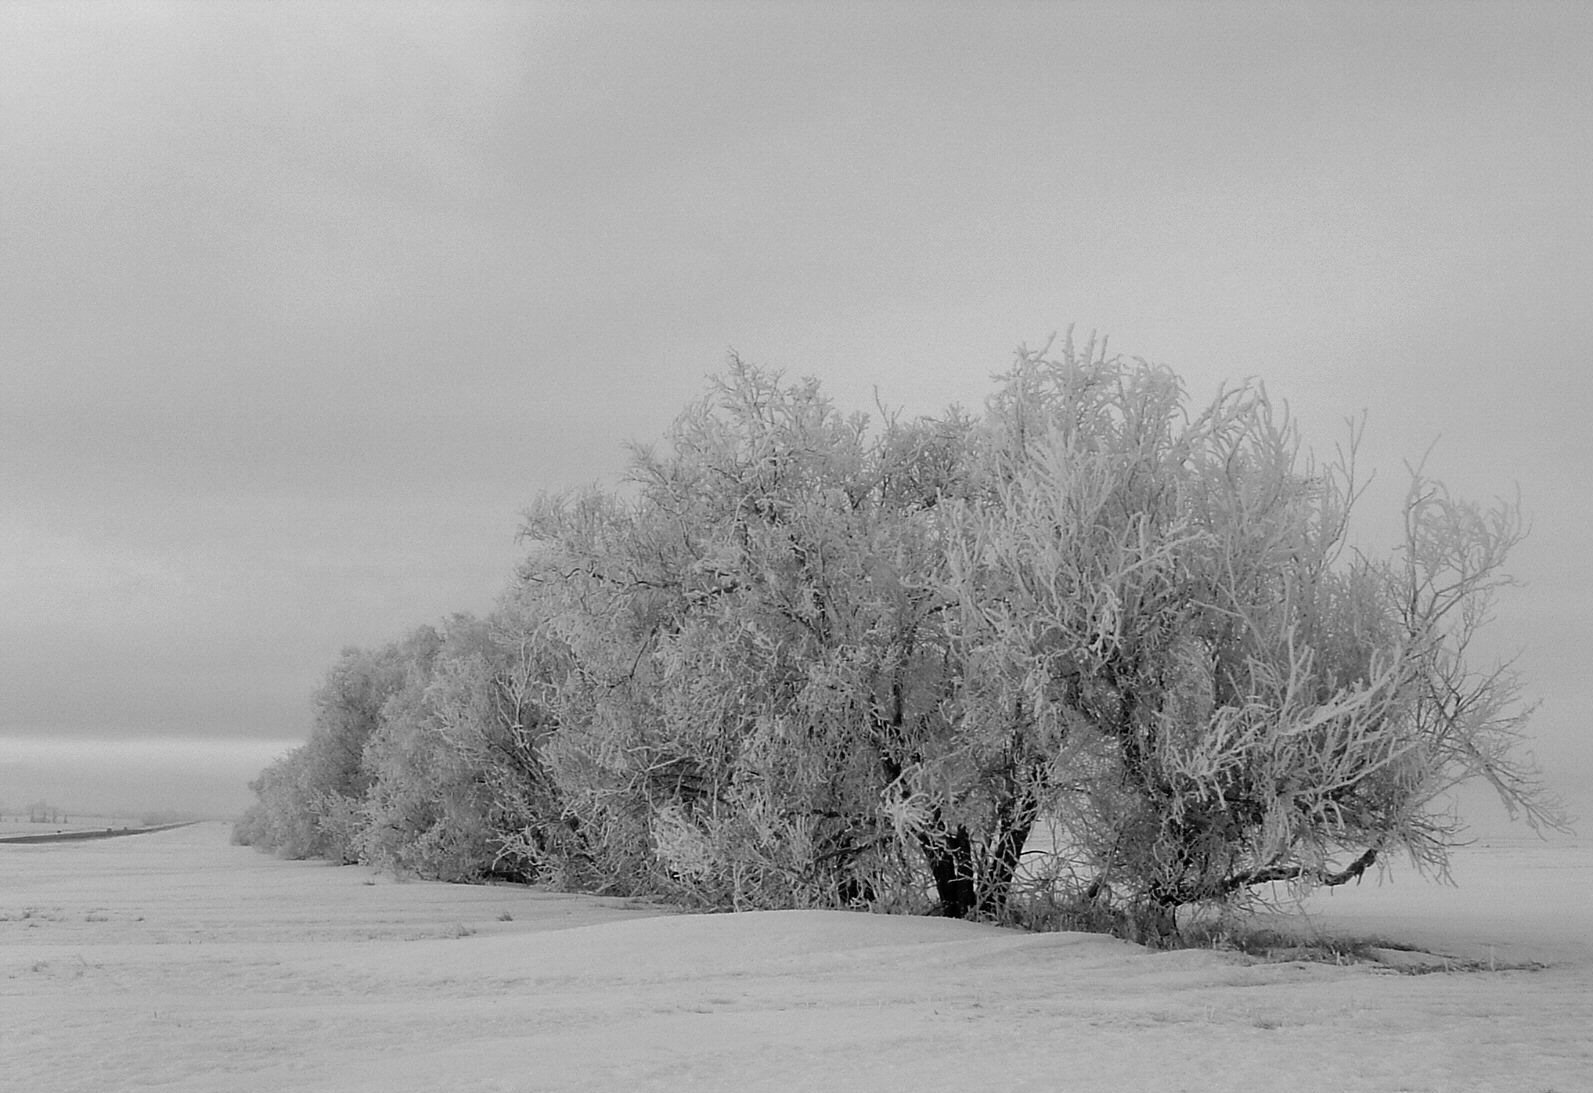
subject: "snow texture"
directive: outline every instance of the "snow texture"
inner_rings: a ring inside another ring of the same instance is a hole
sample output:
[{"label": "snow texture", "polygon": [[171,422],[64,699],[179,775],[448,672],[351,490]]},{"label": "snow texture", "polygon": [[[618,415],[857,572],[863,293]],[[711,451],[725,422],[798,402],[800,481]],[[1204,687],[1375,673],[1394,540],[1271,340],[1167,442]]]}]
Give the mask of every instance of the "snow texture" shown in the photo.
[{"label": "snow texture", "polygon": [[327,1091],[744,1090],[1312,1090],[1568,1092],[1593,1089],[1593,856],[1585,844],[1518,841],[1470,848],[1456,866],[1457,889],[1403,875],[1317,896],[1290,918],[1295,927],[1384,938],[1386,962],[1263,961],[1224,950],[1151,951],[1101,935],[1025,933],[964,922],[831,911],[684,916],[638,902],[556,894],[515,887],[398,882],[361,867],[278,861],[229,844],[226,824],[205,825],[94,842],[0,847],[0,1088],[35,1093],[161,1090],[170,1093]]}]

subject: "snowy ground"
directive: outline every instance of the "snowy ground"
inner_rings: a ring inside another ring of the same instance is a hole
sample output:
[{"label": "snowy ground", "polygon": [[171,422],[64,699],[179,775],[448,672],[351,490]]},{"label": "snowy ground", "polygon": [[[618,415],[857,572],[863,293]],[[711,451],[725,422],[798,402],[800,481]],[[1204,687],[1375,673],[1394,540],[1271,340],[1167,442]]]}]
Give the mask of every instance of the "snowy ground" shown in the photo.
[{"label": "snowy ground", "polygon": [[0,1088],[21,1091],[285,1091],[848,1090],[1506,1090],[1533,1093],[1593,1090],[1593,855],[1585,844],[1512,842],[1467,850],[1455,870],[1460,889],[1433,887],[1409,875],[1316,899],[1306,910],[1312,924],[1417,944],[1457,962],[1549,965],[1536,969],[1402,974],[1378,964],[1265,963],[1213,950],[1154,953],[1103,936],[1031,935],[968,923],[829,912],[776,912],[727,916],[664,915],[643,905],[506,888],[398,883],[362,868],[281,862],[229,844],[226,824],[205,825],[90,843],[0,847]]}]

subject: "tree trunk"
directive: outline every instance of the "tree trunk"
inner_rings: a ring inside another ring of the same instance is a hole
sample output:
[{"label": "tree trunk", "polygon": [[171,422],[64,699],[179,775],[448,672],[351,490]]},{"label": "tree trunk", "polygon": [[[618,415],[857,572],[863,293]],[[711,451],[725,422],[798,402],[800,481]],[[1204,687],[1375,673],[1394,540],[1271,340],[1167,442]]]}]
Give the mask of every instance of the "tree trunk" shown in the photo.
[{"label": "tree trunk", "polygon": [[935,883],[941,916],[957,918],[996,917],[1005,912],[1017,866],[1039,811],[1035,802],[1026,795],[1007,800],[999,807],[995,818],[996,836],[987,856],[976,857],[980,852],[964,825],[922,840],[923,851]]},{"label": "tree trunk", "polygon": [[1000,917],[1006,910],[1016,870],[1038,814],[1038,806],[1032,798],[1024,795],[1004,802],[997,812],[997,837],[989,860],[985,863],[984,882],[979,888],[977,913],[982,917]]},{"label": "tree trunk", "polygon": [[924,837],[922,845],[936,888],[940,903],[938,913],[945,917],[966,919],[972,917],[978,908],[977,892],[975,882],[972,841],[965,827],[959,826],[955,831],[945,832],[938,838]]}]

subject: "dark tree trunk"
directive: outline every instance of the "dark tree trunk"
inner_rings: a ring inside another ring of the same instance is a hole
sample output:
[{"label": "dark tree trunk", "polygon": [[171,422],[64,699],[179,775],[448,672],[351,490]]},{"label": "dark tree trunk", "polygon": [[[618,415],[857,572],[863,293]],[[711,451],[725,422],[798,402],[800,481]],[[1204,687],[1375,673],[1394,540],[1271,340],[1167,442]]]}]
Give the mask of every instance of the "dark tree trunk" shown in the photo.
[{"label": "dark tree trunk", "polygon": [[1007,800],[998,810],[997,821],[998,835],[985,871],[985,881],[979,894],[978,912],[980,916],[998,917],[1005,912],[1016,870],[1038,814],[1038,806],[1031,797],[1023,795]]},{"label": "dark tree trunk", "polygon": [[965,827],[959,826],[953,831],[943,833],[939,838],[924,838],[923,849],[933,877],[940,903],[938,913],[945,917],[966,919],[973,916],[978,907],[974,868],[972,842]]},{"label": "dark tree trunk", "polygon": [[999,916],[1005,911],[1016,870],[1038,812],[1035,802],[1026,795],[1009,800],[999,807],[995,818],[997,835],[987,854],[975,844],[966,827],[960,825],[955,829],[923,840],[923,850],[934,881],[939,902],[939,915],[967,919]]}]

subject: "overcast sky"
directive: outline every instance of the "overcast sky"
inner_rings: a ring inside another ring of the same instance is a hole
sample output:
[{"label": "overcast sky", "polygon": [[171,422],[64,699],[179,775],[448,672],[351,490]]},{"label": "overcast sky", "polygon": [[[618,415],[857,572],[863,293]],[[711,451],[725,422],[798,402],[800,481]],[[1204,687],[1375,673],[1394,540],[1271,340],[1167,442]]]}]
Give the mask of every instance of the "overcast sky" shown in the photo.
[{"label": "overcast sky", "polygon": [[[1593,4],[1104,4],[30,4],[0,4],[0,802],[36,793],[241,808],[248,773],[309,730],[311,690],[345,644],[377,644],[457,610],[488,611],[515,561],[518,512],[539,493],[616,477],[626,441],[653,439],[734,349],[749,361],[820,377],[843,406],[978,404],[1014,349],[1072,325],[1109,334],[1115,349],[1173,366],[1202,400],[1223,380],[1257,376],[1296,412],[1308,444],[1329,452],[1352,415],[1368,414],[1362,464],[1378,470],[1357,535],[1379,551],[1389,547],[1407,460],[1434,446],[1428,471],[1479,499],[1520,490],[1534,529],[1512,568],[1528,584],[1501,602],[1494,648],[1514,652],[1542,702],[1533,738],[1557,788],[1576,799],[1593,780],[1589,535],[1593,533],[1593,378]],[[187,782],[129,774],[141,753]]]}]

